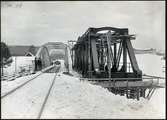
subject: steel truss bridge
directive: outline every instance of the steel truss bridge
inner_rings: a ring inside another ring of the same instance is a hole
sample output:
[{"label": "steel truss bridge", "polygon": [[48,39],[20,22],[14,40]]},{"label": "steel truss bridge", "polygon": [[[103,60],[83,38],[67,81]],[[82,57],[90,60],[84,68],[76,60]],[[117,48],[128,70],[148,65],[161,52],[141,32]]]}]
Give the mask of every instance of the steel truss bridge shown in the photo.
[{"label": "steel truss bridge", "polygon": [[71,50],[72,62],[73,69],[77,71],[82,74],[83,78],[80,80],[86,80],[90,81],[94,84],[103,86],[115,94],[126,95],[127,98],[131,98],[139,100],[140,97],[150,99],[152,95],[156,88],[162,88],[163,86],[159,84],[159,79],[164,79],[164,78],[149,76],[144,76],[139,68],[132,45],[131,40],[135,40],[135,35],[129,33],[128,28],[103,27],[99,28],[90,28],[81,36],[79,36],[77,41],[69,41],[69,44],[73,46]]}]

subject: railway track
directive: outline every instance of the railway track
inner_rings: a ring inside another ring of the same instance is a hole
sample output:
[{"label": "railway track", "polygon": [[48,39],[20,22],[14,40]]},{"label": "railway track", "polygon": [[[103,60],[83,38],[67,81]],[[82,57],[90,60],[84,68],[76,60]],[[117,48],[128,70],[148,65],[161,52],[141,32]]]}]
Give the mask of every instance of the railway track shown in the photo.
[{"label": "railway track", "polygon": [[46,95],[43,103],[40,110],[38,115],[37,118],[37,119],[41,119],[40,118],[42,114],[46,103],[50,94],[52,88],[54,84],[58,71],[56,68],[55,72],[56,70],[56,73],[53,79],[48,91]]},{"label": "railway track", "polygon": [[42,70],[41,71],[41,72],[34,77],[32,78],[20,85],[6,93],[2,95],[1,94],[1,99],[11,94],[17,90],[25,85],[33,80],[41,75],[45,72],[49,71],[49,70],[53,69],[54,66],[52,66],[54,65],[50,66]]},{"label": "railway track", "polygon": [[[25,118],[29,117],[32,118],[40,119],[40,118],[42,114],[50,94],[52,90],[52,88],[56,79],[57,74],[59,71],[60,67],[55,66],[53,65],[41,71],[39,74],[15,88],[2,96],[1,97],[1,102],[2,118],[10,118],[12,114],[13,115],[12,118],[15,117],[20,118],[24,117]],[[19,105],[19,109],[17,108]],[[12,105],[12,109],[11,107]]]}]

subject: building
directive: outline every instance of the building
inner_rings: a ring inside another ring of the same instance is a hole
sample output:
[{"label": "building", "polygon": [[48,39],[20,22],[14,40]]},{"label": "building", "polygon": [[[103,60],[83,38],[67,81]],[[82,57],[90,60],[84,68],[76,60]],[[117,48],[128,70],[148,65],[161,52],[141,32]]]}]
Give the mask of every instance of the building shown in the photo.
[{"label": "building", "polygon": [[9,50],[11,51],[11,56],[35,56],[39,47],[36,47],[32,45],[33,46],[9,46]]}]

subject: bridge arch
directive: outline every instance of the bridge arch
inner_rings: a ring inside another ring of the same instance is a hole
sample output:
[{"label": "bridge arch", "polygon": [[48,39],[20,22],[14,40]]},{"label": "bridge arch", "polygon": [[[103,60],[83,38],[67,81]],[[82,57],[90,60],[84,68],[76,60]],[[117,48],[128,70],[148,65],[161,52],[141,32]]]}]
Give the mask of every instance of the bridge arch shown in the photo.
[{"label": "bridge arch", "polygon": [[35,67],[37,71],[47,67],[51,65],[51,59],[49,53],[49,51],[47,47],[43,45],[43,46],[40,47],[35,57]]},{"label": "bridge arch", "polygon": [[64,64],[66,69],[67,69],[68,72],[69,68],[69,64],[68,62],[69,62],[68,58],[67,45],[61,42],[49,42],[47,43],[46,43],[39,48],[35,57],[35,71],[37,71],[47,67],[53,64],[55,62],[53,61],[60,60],[64,60]]}]

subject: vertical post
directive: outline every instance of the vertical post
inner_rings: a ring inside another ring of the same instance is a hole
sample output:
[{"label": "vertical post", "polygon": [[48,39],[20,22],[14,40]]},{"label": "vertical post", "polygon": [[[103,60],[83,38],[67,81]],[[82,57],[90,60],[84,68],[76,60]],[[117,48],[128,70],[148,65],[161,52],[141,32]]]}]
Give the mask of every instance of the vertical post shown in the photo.
[{"label": "vertical post", "polygon": [[72,43],[72,47],[70,51],[71,51],[71,54],[72,58],[71,56],[72,60],[72,67],[74,63],[73,62],[74,58],[73,57],[73,48],[72,50],[73,46],[73,41]]},{"label": "vertical post", "polygon": [[96,39],[94,38],[92,38],[91,41],[91,48],[92,58],[94,70],[99,69],[99,66],[98,55],[96,43]]},{"label": "vertical post", "polygon": [[136,97],[139,102],[140,96],[140,90],[137,86],[136,95]]},{"label": "vertical post", "polygon": [[116,43],[114,43],[114,65],[113,66],[116,70],[116,61],[117,63],[116,59],[117,55],[116,57],[117,47]]},{"label": "vertical post", "polygon": [[90,33],[88,36],[88,58],[89,56],[88,60],[89,72],[89,76],[91,79],[92,75],[92,71],[91,73],[92,69],[92,65],[91,61],[92,63],[91,58],[91,46]]},{"label": "vertical post", "polygon": [[77,56],[77,49],[75,49],[74,52],[75,58],[74,56],[74,61],[73,68],[76,69],[77,62],[76,64]]},{"label": "vertical post", "polygon": [[116,68],[120,67],[119,66],[121,56],[122,52],[122,41],[121,39],[119,46],[117,55],[116,64]]},{"label": "vertical post", "polygon": [[1,54],[1,70],[2,68],[1,72],[1,76],[3,76],[3,65],[4,67],[3,63],[4,59],[2,56],[2,52]]},{"label": "vertical post", "polygon": [[128,87],[128,80],[127,80],[126,93],[126,97],[129,98],[129,94]]},{"label": "vertical post", "polygon": [[103,54],[104,54],[103,51],[104,53],[103,48],[104,48],[103,44],[103,40],[101,40],[101,46],[100,44],[101,48],[101,57],[100,55],[101,59],[101,65],[104,66],[104,62],[103,57],[104,59]]},{"label": "vertical post", "polygon": [[16,77],[17,65],[17,58],[16,57],[18,56],[15,56],[15,75]]},{"label": "vertical post", "polygon": [[107,42],[108,50],[107,48],[108,52],[107,55],[108,53],[107,58],[107,62],[108,66],[107,64],[108,68],[109,76],[109,80],[111,80],[111,50],[110,37],[111,34],[109,34],[110,32],[107,34]]},{"label": "vertical post", "polygon": [[[123,71],[126,72],[127,72],[127,49],[126,42],[126,38],[124,38],[123,41]],[[126,33],[125,31],[124,35],[128,34]]]},{"label": "vertical post", "polygon": [[2,69],[1,72],[2,70],[1,76],[3,76],[3,60],[1,64],[2,65],[1,68]]},{"label": "vertical post", "polygon": [[66,53],[67,59],[66,57],[67,63],[67,73],[69,73],[69,61],[68,56],[69,58],[68,51],[68,47],[66,45]]}]

